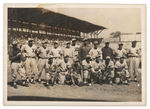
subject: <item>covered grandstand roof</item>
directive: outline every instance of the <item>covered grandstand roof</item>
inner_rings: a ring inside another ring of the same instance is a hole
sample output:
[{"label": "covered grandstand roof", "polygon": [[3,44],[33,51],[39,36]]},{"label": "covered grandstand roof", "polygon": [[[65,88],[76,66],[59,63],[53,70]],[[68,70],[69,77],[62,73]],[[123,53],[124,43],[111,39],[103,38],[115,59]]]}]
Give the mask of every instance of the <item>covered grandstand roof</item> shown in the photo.
[{"label": "covered grandstand roof", "polygon": [[87,33],[99,30],[107,29],[105,27],[93,24],[86,21],[81,20],[73,17],[68,16],[58,13],[47,10],[48,11],[44,12],[42,11],[46,9],[40,8],[8,8],[8,19],[11,20],[16,20],[20,21],[33,23],[40,24],[44,24],[50,26],[52,26],[60,28],[64,28],[77,31]]}]

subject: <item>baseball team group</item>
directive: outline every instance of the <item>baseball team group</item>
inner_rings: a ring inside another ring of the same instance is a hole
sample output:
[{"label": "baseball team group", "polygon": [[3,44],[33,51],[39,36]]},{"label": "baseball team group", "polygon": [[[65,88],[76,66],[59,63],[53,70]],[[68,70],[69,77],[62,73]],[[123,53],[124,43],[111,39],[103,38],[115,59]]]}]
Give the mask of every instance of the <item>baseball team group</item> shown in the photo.
[{"label": "baseball team group", "polygon": [[[18,88],[18,84],[25,87],[30,87],[30,84],[42,84],[46,87],[51,87],[56,84],[65,85],[69,85],[73,86],[75,85],[80,87],[85,86],[90,86],[94,84],[100,84],[98,85],[109,84],[126,85],[130,85],[131,82],[137,82],[138,85],[140,85],[141,77],[139,70],[141,67],[141,49],[137,47],[137,41],[132,41],[130,48],[124,50],[124,45],[122,42],[118,42],[118,47],[119,48],[115,49],[110,46],[111,42],[106,41],[103,47],[100,47],[101,43],[97,41],[90,42],[87,37],[80,42],[80,46],[77,42],[78,41],[75,37],[69,41],[66,41],[62,47],[60,44],[60,42],[55,40],[50,44],[48,39],[46,39],[41,41],[39,40],[38,44],[35,44],[35,40],[33,38],[29,38],[25,44],[20,44],[20,42],[15,40],[9,45],[8,50],[8,58],[10,66],[11,85],[15,88]],[[18,76],[20,78],[18,81]]]}]

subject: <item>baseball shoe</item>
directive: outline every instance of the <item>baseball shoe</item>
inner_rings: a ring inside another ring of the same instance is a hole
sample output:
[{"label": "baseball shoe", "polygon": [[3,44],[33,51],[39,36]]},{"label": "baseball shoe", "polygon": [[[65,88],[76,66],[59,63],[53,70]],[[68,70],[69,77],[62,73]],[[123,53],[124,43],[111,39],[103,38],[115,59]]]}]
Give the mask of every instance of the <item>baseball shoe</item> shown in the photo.
[{"label": "baseball shoe", "polygon": [[31,84],[35,84],[35,83],[34,79],[31,79],[30,82]]},{"label": "baseball shoe", "polygon": [[41,79],[36,80],[39,82],[37,83],[41,83]]},{"label": "baseball shoe", "polygon": [[17,83],[15,82],[14,81],[13,86],[16,90],[18,87],[17,88]]},{"label": "baseball shoe", "polygon": [[25,82],[27,81],[23,81],[22,84],[22,86],[29,87],[29,85]]}]

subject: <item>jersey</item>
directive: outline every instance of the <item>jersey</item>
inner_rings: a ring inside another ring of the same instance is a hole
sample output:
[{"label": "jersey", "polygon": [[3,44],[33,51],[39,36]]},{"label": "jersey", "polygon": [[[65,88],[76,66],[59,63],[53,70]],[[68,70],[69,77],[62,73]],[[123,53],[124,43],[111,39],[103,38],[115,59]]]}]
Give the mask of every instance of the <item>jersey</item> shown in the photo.
[{"label": "jersey", "polygon": [[115,64],[115,69],[119,71],[122,71],[124,69],[128,69],[128,67],[126,61],[125,61],[122,63],[119,62],[121,61],[117,61]]},{"label": "jersey", "polygon": [[89,54],[91,58],[91,59],[95,59],[96,57],[96,56],[100,55],[102,60],[102,52],[100,48],[94,49],[93,47],[89,52]]},{"label": "jersey", "polygon": [[95,71],[100,71],[98,70],[104,69],[104,67],[103,62],[99,61],[101,62],[92,61],[91,64],[92,69],[95,73]]},{"label": "jersey", "polygon": [[74,45],[76,46],[71,46],[72,52],[73,52],[73,56],[78,56],[78,52],[80,47],[79,45]]},{"label": "jersey", "polygon": [[131,47],[129,51],[130,54],[131,52],[131,56],[138,56],[139,54],[138,55],[139,51],[139,50],[136,46],[135,48]]},{"label": "jersey", "polygon": [[113,61],[110,61],[107,66],[106,61],[103,62],[103,63],[105,70],[109,69],[109,68],[113,69],[114,67],[114,65]]},{"label": "jersey", "polygon": [[36,55],[36,53],[35,53],[37,49],[37,48],[34,44],[31,48],[29,45],[24,45],[23,47],[22,45],[21,51],[25,56],[30,57],[35,57]]},{"label": "jersey", "polygon": [[48,49],[46,48],[40,47],[37,51],[38,54],[40,58],[48,58],[49,57],[48,54]]},{"label": "jersey", "polygon": [[117,49],[116,51],[115,49],[115,54],[116,52],[117,56],[122,57],[126,55],[126,51],[123,49],[121,50]]},{"label": "jersey", "polygon": [[91,69],[91,60],[89,63],[85,60],[82,61],[83,70],[87,70]]},{"label": "jersey", "polygon": [[58,58],[61,57],[62,53],[62,50],[59,48],[53,48],[51,49],[49,54],[53,56],[54,57]]},{"label": "jersey", "polygon": [[64,48],[63,50],[63,54],[64,56],[68,56],[72,58],[73,56],[73,50],[70,48]]}]

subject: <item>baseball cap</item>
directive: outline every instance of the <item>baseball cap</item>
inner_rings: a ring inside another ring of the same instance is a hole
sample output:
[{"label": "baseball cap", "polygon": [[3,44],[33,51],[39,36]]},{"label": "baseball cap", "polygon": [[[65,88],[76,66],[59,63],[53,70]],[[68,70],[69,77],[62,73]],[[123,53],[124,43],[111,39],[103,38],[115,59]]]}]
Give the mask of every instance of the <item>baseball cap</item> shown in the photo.
[{"label": "baseball cap", "polygon": [[50,55],[49,59],[52,59],[53,57],[54,56]]},{"label": "baseball cap", "polygon": [[76,41],[75,37],[74,39],[73,37],[72,41]]},{"label": "baseball cap", "polygon": [[70,56],[67,55],[65,56],[64,57],[64,58],[68,58]]},{"label": "baseball cap", "polygon": [[96,58],[101,57],[100,55],[97,55]]},{"label": "baseball cap", "polygon": [[83,41],[87,41],[88,39],[89,38],[84,38]]},{"label": "baseball cap", "polygon": [[109,44],[111,42],[107,41],[106,40],[105,44]]},{"label": "baseball cap", "polygon": [[107,56],[106,59],[110,59],[110,56]]},{"label": "baseball cap", "polygon": [[86,58],[91,58],[90,55],[87,55]]},{"label": "baseball cap", "polygon": [[43,44],[48,43],[48,42],[49,41],[45,40],[42,42]]},{"label": "baseball cap", "polygon": [[127,58],[125,57],[127,56],[123,56],[119,58],[124,59]]},{"label": "baseball cap", "polygon": [[33,41],[33,39],[32,38],[28,38],[28,41]]},{"label": "baseball cap", "polygon": [[58,41],[54,41],[54,44],[58,44]]},{"label": "baseball cap", "polygon": [[119,42],[118,45],[123,45],[123,43],[121,42]]},{"label": "baseball cap", "polygon": [[116,56],[115,59],[120,59],[120,57],[118,56]]},{"label": "baseball cap", "polygon": [[137,41],[135,40],[133,41],[131,42],[133,43],[137,43]]},{"label": "baseball cap", "polygon": [[98,41],[94,41],[94,44],[98,44]]},{"label": "baseball cap", "polygon": [[19,42],[16,41],[13,41],[12,44],[15,45]]},{"label": "baseball cap", "polygon": [[67,40],[66,44],[70,44],[72,42],[68,41]]}]

